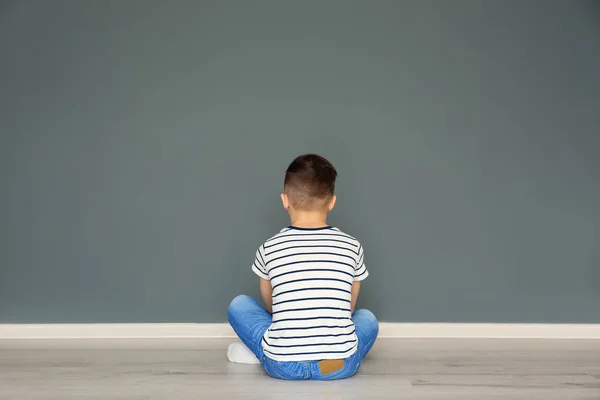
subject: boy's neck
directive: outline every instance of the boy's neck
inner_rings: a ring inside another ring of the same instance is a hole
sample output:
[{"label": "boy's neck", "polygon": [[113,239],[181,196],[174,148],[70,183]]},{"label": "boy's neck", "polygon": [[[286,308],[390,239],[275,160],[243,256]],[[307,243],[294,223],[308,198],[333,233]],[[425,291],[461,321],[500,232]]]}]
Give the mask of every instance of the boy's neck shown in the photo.
[{"label": "boy's neck", "polygon": [[327,212],[315,211],[302,211],[294,210],[290,212],[290,225],[294,227],[303,228],[320,228],[328,226],[327,219]]}]

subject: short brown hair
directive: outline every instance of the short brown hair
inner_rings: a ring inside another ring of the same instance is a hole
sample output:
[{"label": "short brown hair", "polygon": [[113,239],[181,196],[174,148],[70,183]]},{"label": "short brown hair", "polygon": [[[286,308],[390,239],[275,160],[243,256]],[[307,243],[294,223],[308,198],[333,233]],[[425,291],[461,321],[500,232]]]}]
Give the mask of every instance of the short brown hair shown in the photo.
[{"label": "short brown hair", "polygon": [[334,194],[337,172],[333,164],[323,157],[315,154],[306,154],[298,157],[288,166],[285,176],[284,190],[292,206],[299,209],[310,209],[319,208],[326,205]]}]

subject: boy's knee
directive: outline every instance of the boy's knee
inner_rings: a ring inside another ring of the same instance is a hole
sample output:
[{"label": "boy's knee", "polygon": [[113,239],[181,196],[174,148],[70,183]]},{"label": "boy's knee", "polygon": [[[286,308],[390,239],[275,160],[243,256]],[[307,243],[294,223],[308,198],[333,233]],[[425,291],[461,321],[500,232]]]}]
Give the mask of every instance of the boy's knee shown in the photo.
[{"label": "boy's knee", "polygon": [[251,301],[251,297],[246,295],[237,295],[231,302],[228,308],[228,317],[230,321],[233,314],[237,311],[241,310],[244,304],[248,304],[247,303],[250,299]]},{"label": "boy's knee", "polygon": [[374,314],[370,311],[366,309],[359,309],[354,312],[354,316],[358,318],[369,320],[371,320],[377,322],[377,320]]},{"label": "boy's knee", "polygon": [[241,304],[245,303],[253,298],[249,297],[251,296],[241,294],[235,297],[231,302],[229,308],[234,307]]},{"label": "boy's knee", "polygon": [[356,310],[353,316],[353,319],[360,320],[362,324],[367,325],[372,330],[379,332],[379,324],[377,319],[375,315],[371,311],[364,309],[360,309]]}]

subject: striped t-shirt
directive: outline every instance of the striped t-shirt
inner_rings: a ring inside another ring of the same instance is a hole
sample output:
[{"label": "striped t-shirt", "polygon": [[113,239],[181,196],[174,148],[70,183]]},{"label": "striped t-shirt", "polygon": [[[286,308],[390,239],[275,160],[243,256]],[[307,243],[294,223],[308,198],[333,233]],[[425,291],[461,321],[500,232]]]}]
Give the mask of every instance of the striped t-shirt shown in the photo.
[{"label": "striped t-shirt", "polygon": [[313,229],[289,227],[267,241],[258,249],[252,269],[259,276],[270,281],[273,291],[272,295],[273,307],[273,323],[263,337],[262,344],[266,356],[277,361],[308,361],[328,359],[345,359],[356,352],[358,342],[351,316],[351,287],[353,282],[365,279],[368,275],[364,260],[363,248],[357,240],[333,227],[328,227]]}]

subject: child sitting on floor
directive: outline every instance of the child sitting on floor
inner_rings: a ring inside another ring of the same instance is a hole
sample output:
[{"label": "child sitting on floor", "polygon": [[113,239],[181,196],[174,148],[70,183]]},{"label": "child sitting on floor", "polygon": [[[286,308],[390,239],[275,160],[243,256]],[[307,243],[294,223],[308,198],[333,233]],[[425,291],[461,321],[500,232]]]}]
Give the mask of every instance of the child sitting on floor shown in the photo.
[{"label": "child sitting on floor", "polygon": [[233,343],[228,350],[228,357],[231,362],[260,363],[269,375],[276,378],[292,380],[327,380],[348,378],[356,373],[363,359],[374,344],[378,331],[378,323],[374,315],[366,310],[354,310],[360,287],[360,282],[368,276],[362,247],[356,239],[327,224],[327,216],[337,202],[334,190],[337,171],[327,159],[310,153],[299,157],[291,163],[286,172],[282,202],[290,216],[291,224],[258,248],[252,269],[260,278],[260,289],[266,309],[249,296],[238,296],[231,303],[228,310],[229,322],[243,343]]}]

